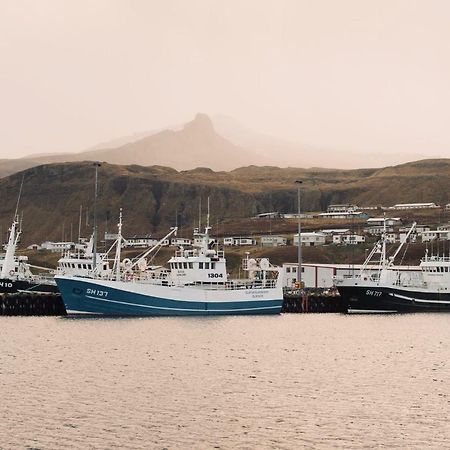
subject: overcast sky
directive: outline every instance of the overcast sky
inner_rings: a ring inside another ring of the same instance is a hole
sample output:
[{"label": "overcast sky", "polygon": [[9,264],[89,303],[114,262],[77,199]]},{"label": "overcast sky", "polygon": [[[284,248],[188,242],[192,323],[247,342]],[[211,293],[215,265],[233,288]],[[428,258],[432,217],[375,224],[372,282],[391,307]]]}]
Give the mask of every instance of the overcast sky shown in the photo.
[{"label": "overcast sky", "polygon": [[315,146],[365,151],[373,150],[417,153],[424,157],[437,156],[450,157],[450,1],[438,0],[236,0],[0,0],[0,157],[17,157],[32,153],[83,150],[100,142],[189,120],[198,112],[229,115],[249,127],[264,133]]}]

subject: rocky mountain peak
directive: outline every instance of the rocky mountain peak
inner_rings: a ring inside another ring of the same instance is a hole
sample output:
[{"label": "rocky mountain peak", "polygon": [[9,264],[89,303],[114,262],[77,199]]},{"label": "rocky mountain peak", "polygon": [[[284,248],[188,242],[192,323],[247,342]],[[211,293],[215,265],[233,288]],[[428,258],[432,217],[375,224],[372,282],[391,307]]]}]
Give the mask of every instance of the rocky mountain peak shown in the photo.
[{"label": "rocky mountain peak", "polygon": [[197,113],[193,120],[185,124],[184,130],[211,134],[216,132],[215,131],[211,118],[206,114],[201,113]]}]

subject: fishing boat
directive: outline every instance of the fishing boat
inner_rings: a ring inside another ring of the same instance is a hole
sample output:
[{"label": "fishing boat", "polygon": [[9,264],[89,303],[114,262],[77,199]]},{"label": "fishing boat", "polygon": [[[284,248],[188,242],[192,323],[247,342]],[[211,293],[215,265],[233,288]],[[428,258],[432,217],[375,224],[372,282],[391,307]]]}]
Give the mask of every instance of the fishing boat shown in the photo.
[{"label": "fishing boat", "polygon": [[100,275],[94,268],[88,276],[64,275],[58,274],[55,279],[69,314],[94,314],[108,316],[182,316],[193,315],[197,316],[251,314],[280,314],[283,301],[281,271],[279,267],[272,266],[266,258],[255,259],[248,256],[243,260],[243,269],[249,276],[245,279],[230,279],[227,272],[224,252],[211,244],[209,223],[201,233],[199,228],[194,230],[194,246],[190,248],[180,247],[168,262],[168,268],[151,264],[153,257],[167,240],[178,231],[175,227],[155,245],[133,260],[127,259],[121,260],[122,234],[122,218],[120,214],[112,273]]},{"label": "fishing boat", "polygon": [[13,293],[25,291],[28,292],[54,293],[58,291],[57,287],[52,275],[48,274],[40,274],[36,275],[32,273],[31,268],[35,268],[43,270],[49,269],[30,265],[27,256],[16,255],[16,251],[21,232],[19,223],[19,219],[16,213],[9,231],[8,241],[5,247],[5,254],[0,256],[0,293]]},{"label": "fishing boat", "polygon": [[[450,311],[450,255],[429,255],[427,250],[418,267],[406,268],[402,269],[393,265],[394,260],[416,226],[415,222],[404,240],[391,257],[386,257],[386,231],[382,235],[381,240],[377,242],[358,273],[353,276],[339,278],[335,280],[336,286],[349,313],[380,313],[413,312]],[[377,254],[380,255],[378,270],[374,271],[368,270],[370,263]]]}]

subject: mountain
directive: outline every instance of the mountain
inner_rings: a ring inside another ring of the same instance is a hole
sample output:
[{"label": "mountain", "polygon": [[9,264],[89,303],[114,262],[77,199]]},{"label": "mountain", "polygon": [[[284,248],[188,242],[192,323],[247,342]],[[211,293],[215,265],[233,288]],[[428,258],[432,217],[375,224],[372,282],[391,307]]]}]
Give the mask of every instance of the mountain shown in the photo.
[{"label": "mountain", "polygon": [[98,146],[86,151],[78,153],[50,154],[39,157],[29,157],[18,159],[0,160],[0,178],[11,174],[40,164],[62,162],[97,160],[115,164],[137,164],[145,166],[156,165],[162,165],[172,167],[179,170],[186,170],[201,166],[209,167],[215,170],[230,170],[245,165],[256,163],[267,163],[255,153],[237,146],[217,133],[210,118],[204,114],[197,114],[193,120],[176,129],[168,129],[148,135],[144,133],[134,135],[111,141],[108,147]]},{"label": "mountain", "polygon": [[[211,202],[211,222],[222,233],[226,232],[226,219],[250,217],[258,213],[270,211],[291,212],[296,210],[297,198],[296,180],[302,180],[302,210],[323,210],[331,203],[355,203],[361,206],[382,205],[387,206],[400,202],[434,202],[445,204],[450,202],[450,159],[427,160],[379,169],[339,170],[307,169],[247,166],[227,172],[218,172],[204,168],[182,171],[160,166],[145,167],[136,165],[126,166],[104,163],[99,170],[98,219],[102,233],[108,224],[109,231],[114,230],[119,208],[123,208],[125,221],[125,234],[157,233],[161,235],[177,221],[183,228],[197,222],[200,197],[204,206],[209,195]],[[37,166],[0,180],[0,229],[5,233],[12,219],[22,177],[24,181],[20,210],[23,214],[23,245],[48,239],[60,240],[63,234],[68,238],[77,234],[80,204],[84,206],[82,234],[86,235],[91,231],[94,191],[93,180],[94,170],[91,162],[73,162]]]},{"label": "mountain", "polygon": [[362,167],[381,167],[384,160],[392,164],[398,164],[420,158],[419,156],[405,153],[384,154],[377,152],[324,149],[301,143],[291,142],[249,129],[234,119],[227,116],[218,115],[211,118],[204,114],[197,114],[193,120],[185,124],[157,131],[132,134],[97,145],[83,152],[33,155],[18,159],[0,159],[0,178],[40,164],[77,161],[98,160],[121,165],[137,164],[146,166],[159,165],[172,167],[178,170],[188,170],[198,167],[208,167],[214,170],[229,170],[248,165],[287,167],[315,167],[348,169]]},{"label": "mountain", "polygon": [[204,114],[197,114],[194,120],[186,124],[179,130],[165,130],[119,147],[87,152],[83,152],[83,159],[105,161],[116,164],[164,165],[180,170],[192,169],[196,167],[203,166],[216,170],[230,170],[255,160],[256,155],[235,145],[217,133],[210,118]]}]

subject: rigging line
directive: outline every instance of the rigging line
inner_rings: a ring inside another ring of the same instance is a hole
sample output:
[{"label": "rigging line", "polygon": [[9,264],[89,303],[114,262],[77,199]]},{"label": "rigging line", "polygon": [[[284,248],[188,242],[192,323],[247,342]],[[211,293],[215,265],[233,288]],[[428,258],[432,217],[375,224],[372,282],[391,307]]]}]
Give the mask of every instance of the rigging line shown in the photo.
[{"label": "rigging line", "polygon": [[18,197],[15,211],[14,218],[15,219],[18,213],[18,210],[21,197],[24,181],[24,176],[25,174],[23,172],[22,176],[19,193]]}]

